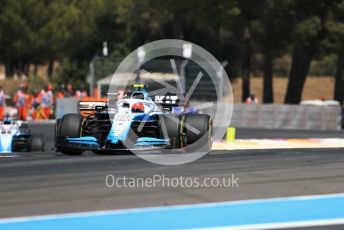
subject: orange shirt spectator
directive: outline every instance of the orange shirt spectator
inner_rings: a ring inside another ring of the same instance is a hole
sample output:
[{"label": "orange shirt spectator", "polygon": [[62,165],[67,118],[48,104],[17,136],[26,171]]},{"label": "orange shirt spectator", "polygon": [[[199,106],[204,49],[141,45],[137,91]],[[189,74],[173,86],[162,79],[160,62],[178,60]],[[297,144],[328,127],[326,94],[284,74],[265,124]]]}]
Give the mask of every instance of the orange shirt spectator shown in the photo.
[{"label": "orange shirt spectator", "polygon": [[27,120],[28,116],[28,111],[31,104],[31,96],[25,91],[27,91],[27,87],[21,87],[14,96],[13,100],[16,105],[17,109],[17,118],[20,120]]},{"label": "orange shirt spectator", "polygon": [[39,97],[39,103],[40,101],[42,119],[49,119],[51,114],[51,110],[54,102],[53,94],[51,90],[50,91],[48,86],[45,86],[44,89],[41,90]]},{"label": "orange shirt spectator", "polygon": [[2,86],[0,86],[0,120],[3,120],[4,119],[5,107],[5,95],[3,89],[2,91]]},{"label": "orange shirt spectator", "polygon": [[60,99],[65,97],[65,93],[60,91],[59,90],[56,94],[56,99]]}]

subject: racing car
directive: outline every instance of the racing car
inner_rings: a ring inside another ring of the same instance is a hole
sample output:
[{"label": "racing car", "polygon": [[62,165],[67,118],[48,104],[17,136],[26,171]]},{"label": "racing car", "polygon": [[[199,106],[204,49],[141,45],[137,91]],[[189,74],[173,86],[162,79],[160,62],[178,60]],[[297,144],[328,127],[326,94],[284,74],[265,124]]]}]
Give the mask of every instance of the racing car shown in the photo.
[{"label": "racing car", "polygon": [[[162,95],[150,95],[143,84],[134,84],[131,90],[127,91],[124,98],[118,100],[114,100],[94,102],[80,102],[79,107],[80,113],[70,114],[66,114],[60,119],[56,120],[55,131],[55,150],[68,155],[79,155],[88,150],[98,153],[110,152],[115,153],[122,150],[158,148],[165,149],[172,149],[184,151],[209,151],[212,145],[213,129],[213,125],[212,118],[206,114],[199,114],[194,109],[181,107],[178,95],[169,93]],[[108,106],[111,102],[114,106]]]},{"label": "racing car", "polygon": [[7,117],[4,121],[0,121],[0,153],[24,152],[37,151],[44,151],[44,140],[42,135],[38,134],[32,134],[28,126],[27,122],[22,121],[18,120],[12,120]]}]

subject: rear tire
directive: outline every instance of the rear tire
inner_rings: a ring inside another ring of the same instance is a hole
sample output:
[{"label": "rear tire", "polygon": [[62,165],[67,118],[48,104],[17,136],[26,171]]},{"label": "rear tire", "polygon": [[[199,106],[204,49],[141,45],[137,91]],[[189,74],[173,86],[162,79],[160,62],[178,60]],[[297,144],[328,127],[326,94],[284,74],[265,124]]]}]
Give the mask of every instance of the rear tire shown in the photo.
[{"label": "rear tire", "polygon": [[[64,115],[60,122],[59,128],[57,127],[58,136],[65,137],[76,138],[81,136],[82,134],[82,127],[84,119],[80,114],[67,114],[65,115]],[[81,155],[83,152],[83,150],[76,149],[74,148],[65,147],[61,147],[57,150],[67,155]]]},{"label": "rear tire", "polygon": [[32,134],[30,138],[30,143],[29,143],[30,145],[29,150],[32,151],[44,151],[44,138],[42,134]]},{"label": "rear tire", "polygon": [[186,139],[186,151],[189,152],[199,151],[202,152],[208,152],[211,150],[213,139],[213,129],[212,120],[209,115],[201,114],[185,114],[185,120],[184,131]]},{"label": "rear tire", "polygon": [[182,147],[182,143],[181,136],[182,138],[181,121],[180,116],[177,116],[166,114],[162,115],[159,115],[160,127],[159,133],[159,137],[163,139],[169,139],[171,143],[171,147],[174,149],[180,148]]}]

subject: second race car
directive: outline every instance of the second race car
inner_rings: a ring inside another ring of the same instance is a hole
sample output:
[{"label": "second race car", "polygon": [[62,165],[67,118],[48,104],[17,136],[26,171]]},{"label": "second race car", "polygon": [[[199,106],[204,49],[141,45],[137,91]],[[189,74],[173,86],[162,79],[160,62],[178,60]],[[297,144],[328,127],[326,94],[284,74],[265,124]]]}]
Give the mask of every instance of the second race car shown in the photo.
[{"label": "second race car", "polygon": [[3,121],[0,121],[0,153],[24,152],[37,151],[44,151],[44,140],[43,135],[37,134],[32,134],[28,126],[27,122],[22,121],[18,120],[13,120],[8,117]]}]

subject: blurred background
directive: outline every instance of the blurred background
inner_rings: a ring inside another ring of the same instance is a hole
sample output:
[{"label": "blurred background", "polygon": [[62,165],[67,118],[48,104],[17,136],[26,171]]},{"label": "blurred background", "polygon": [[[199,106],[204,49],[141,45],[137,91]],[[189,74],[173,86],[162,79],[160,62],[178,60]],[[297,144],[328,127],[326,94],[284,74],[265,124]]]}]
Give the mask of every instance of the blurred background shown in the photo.
[{"label": "blurred background", "polygon": [[[90,0],[76,1],[66,0],[62,1],[40,0],[2,0],[0,4],[0,83],[9,95],[14,94],[21,82],[27,81],[31,88],[40,88],[46,83],[52,83],[56,90],[58,85],[71,83],[75,86],[88,83],[89,65],[94,60],[96,82],[114,72],[119,62],[134,49],[151,41],[168,38],[181,39],[194,43],[206,49],[223,63],[232,83],[235,102],[243,102],[253,93],[260,103],[277,103],[298,104],[302,100],[314,99],[327,100],[333,99],[343,105],[344,67],[344,0],[230,0],[203,1],[187,0],[146,1],[130,0]],[[106,46],[109,55],[102,57],[102,50]]]}]

